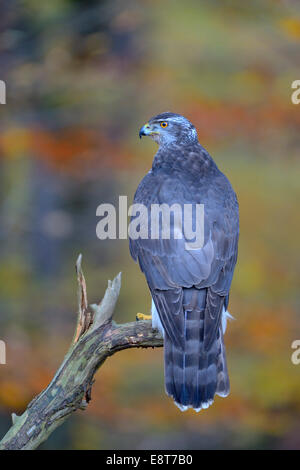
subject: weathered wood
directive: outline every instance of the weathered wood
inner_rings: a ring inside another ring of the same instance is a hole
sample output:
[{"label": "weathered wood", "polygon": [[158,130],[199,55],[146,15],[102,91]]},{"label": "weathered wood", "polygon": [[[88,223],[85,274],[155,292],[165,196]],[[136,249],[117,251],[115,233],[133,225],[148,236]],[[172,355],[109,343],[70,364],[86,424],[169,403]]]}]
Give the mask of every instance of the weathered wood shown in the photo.
[{"label": "weathered wood", "polygon": [[35,449],[48,438],[50,434],[78,409],[85,409],[91,399],[91,392],[95,373],[108,357],[121,350],[135,347],[163,347],[163,339],[157,330],[153,330],[150,321],[142,321],[123,324],[116,324],[112,319],[113,314],[121,286],[121,277],[120,273],[109,285],[100,304],[91,306],[92,313],[88,311],[87,297],[84,277],[81,268],[81,258],[77,262],[77,272],[79,288],[79,303],[78,322],[73,342],[62,363],[48,387],[30,402],[25,412],[21,416],[17,416],[13,413],[13,424],[0,443],[0,450],[31,450]]}]

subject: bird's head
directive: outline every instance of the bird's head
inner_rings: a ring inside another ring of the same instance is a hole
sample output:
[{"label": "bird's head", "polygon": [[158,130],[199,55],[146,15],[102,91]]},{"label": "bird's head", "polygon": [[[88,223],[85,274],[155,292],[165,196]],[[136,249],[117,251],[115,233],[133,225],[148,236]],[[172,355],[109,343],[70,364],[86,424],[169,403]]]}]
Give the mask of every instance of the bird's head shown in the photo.
[{"label": "bird's head", "polygon": [[188,143],[197,142],[198,138],[196,130],[192,123],[182,115],[169,112],[163,113],[153,117],[139,130],[139,137],[145,136],[149,136],[160,145],[168,145],[172,143]]}]

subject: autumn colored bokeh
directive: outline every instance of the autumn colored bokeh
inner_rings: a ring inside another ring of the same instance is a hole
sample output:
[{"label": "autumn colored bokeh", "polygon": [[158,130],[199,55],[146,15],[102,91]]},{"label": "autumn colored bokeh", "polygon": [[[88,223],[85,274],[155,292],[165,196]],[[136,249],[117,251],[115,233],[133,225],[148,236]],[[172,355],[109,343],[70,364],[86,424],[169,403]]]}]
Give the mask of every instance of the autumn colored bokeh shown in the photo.
[{"label": "autumn colored bokeh", "polygon": [[291,103],[291,83],[300,78],[300,4],[295,0],[212,1],[102,0],[2,0],[0,8],[0,77],[7,85],[7,105],[0,105],[0,191],[1,195],[0,338],[7,344],[7,365],[0,365],[0,431],[2,436],[10,425],[12,412],[20,414],[34,395],[49,383],[67,350],[73,335],[76,318],[76,281],[74,267],[78,254],[82,252],[90,302],[99,301],[109,280],[123,271],[123,283],[116,314],[118,322],[133,320],[137,311],[149,312],[150,300],[144,277],[130,257],[127,240],[98,240],[96,236],[96,207],[104,202],[117,204],[119,195],[127,195],[131,202],[137,184],[151,165],[156,144],[146,139],[138,140],[138,129],[153,115],[167,110],[184,114],[197,126],[200,141],[232,182],[239,198],[241,221],[239,258],[232,287],[229,309],[236,319],[229,324],[226,340],[232,394],[227,399],[217,398],[212,407],[197,414],[192,411],[181,413],[164,393],[162,350],[124,351],[108,359],[97,375],[88,411],[76,413],[42,445],[42,449],[105,449],[300,448],[300,367],[291,363],[292,341],[300,339],[299,294],[299,242],[300,224],[298,204],[300,193],[300,107]]}]

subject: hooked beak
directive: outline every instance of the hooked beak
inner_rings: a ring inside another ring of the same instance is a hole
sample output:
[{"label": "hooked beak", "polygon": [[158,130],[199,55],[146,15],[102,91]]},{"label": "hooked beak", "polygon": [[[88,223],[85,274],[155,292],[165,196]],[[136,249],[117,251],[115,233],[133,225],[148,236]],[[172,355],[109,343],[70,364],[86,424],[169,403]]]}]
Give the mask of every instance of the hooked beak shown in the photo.
[{"label": "hooked beak", "polygon": [[139,135],[140,138],[141,140],[142,136],[146,136],[151,134],[151,131],[150,126],[147,122],[144,126],[142,126],[139,132]]}]

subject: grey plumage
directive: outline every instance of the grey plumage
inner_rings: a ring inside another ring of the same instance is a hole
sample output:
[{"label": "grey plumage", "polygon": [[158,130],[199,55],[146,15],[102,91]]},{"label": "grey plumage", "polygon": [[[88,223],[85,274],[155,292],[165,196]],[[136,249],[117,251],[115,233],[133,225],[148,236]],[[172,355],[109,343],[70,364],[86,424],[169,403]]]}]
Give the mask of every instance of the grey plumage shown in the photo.
[{"label": "grey plumage", "polygon": [[[200,144],[194,127],[185,117],[172,113],[163,113],[151,119],[140,133],[152,136],[159,144],[159,149],[154,159],[151,171],[146,175],[139,185],[134,198],[134,203],[143,203],[149,210],[152,204],[193,204],[204,204],[204,246],[200,249],[186,250],[184,233],[182,239],[161,239],[130,239],[130,251],[133,258],[138,262],[145,276],[164,331],[165,383],[166,391],[182,409],[189,407],[197,409],[205,408],[211,404],[216,393],[225,397],[229,392],[229,382],[227,370],[221,318],[227,308],[232,277],[237,258],[239,227],[239,219],[237,198],[228,180],[220,171],[206,150]],[[168,123],[166,129],[159,128],[161,121]],[[150,235],[151,220],[149,215],[148,225]]]}]

